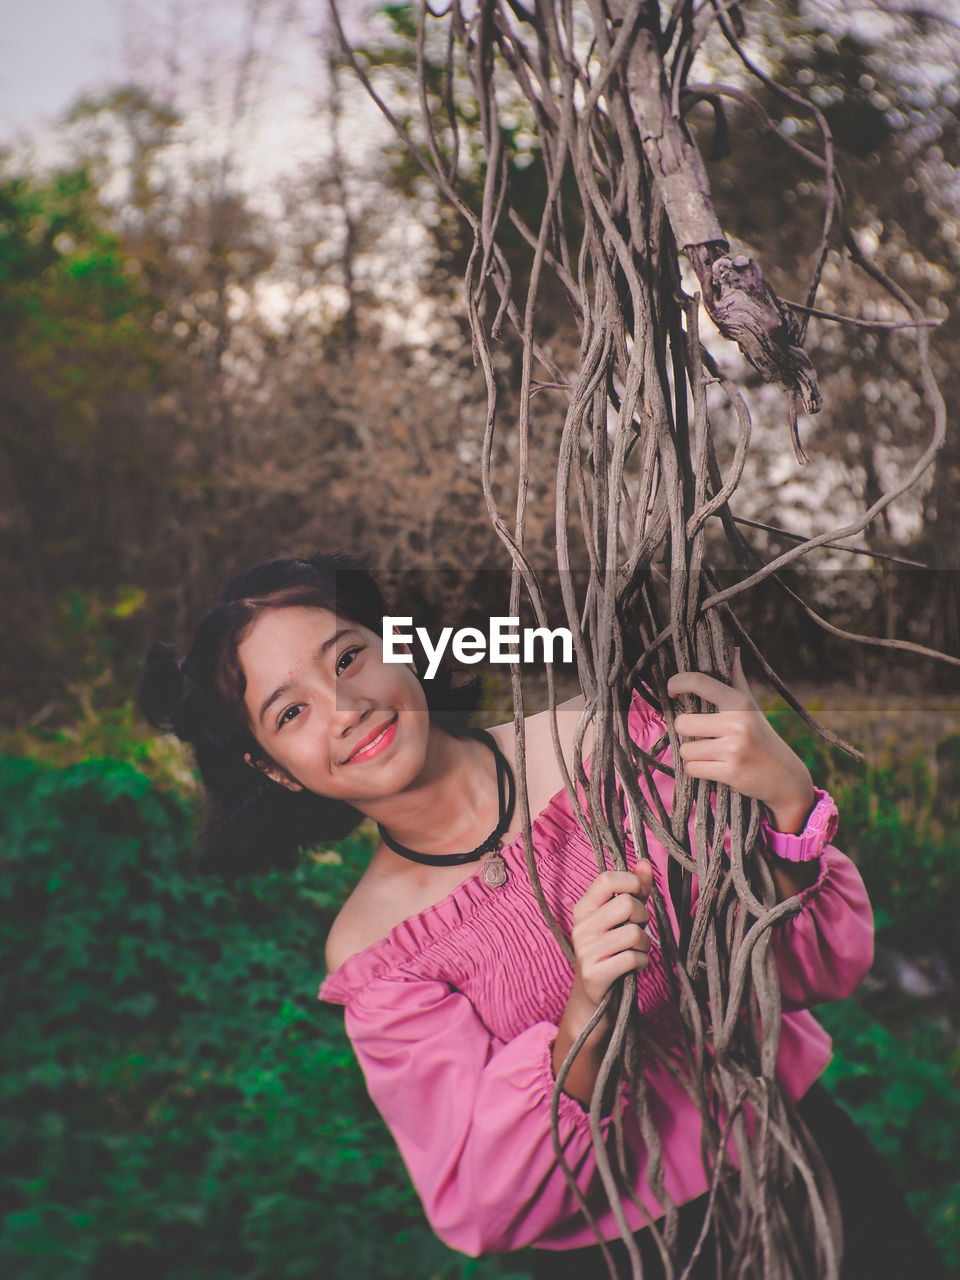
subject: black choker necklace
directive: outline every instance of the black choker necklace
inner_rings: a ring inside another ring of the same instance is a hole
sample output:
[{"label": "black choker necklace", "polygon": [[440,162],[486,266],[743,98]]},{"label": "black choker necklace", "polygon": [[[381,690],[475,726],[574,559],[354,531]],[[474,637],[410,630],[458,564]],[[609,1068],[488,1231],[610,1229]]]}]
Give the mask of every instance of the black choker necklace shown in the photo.
[{"label": "black choker necklace", "polygon": [[378,822],[378,829],[385,844],[402,857],[425,865],[444,866],[460,865],[480,860],[487,853],[494,854],[484,864],[482,874],[484,882],[491,887],[499,887],[507,881],[506,863],[499,851],[503,836],[510,824],[515,804],[515,785],[512,770],[499,748],[492,734],[483,729],[467,729],[467,734],[487,743],[494,753],[497,771],[499,803],[499,818],[497,826],[486,840],[470,852],[444,855],[427,855],[412,850],[393,840]]}]

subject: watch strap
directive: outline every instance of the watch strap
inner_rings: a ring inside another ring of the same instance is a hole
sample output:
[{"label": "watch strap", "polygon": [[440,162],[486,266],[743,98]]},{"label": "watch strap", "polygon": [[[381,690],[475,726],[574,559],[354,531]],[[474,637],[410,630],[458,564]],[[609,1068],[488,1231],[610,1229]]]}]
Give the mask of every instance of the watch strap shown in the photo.
[{"label": "watch strap", "polygon": [[786,833],[775,830],[765,818],[760,822],[768,851],[778,858],[797,863],[810,861],[820,856],[824,848],[834,836],[838,823],[838,810],[831,796],[824,790],[815,787],[816,801],[803,829],[799,834]]}]

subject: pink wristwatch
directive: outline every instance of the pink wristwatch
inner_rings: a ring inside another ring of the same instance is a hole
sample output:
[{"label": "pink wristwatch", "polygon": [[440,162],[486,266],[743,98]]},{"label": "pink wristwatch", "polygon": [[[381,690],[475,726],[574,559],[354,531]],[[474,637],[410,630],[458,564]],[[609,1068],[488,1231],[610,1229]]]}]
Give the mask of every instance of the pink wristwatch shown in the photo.
[{"label": "pink wristwatch", "polygon": [[835,834],[838,823],[838,809],[829,793],[815,787],[816,802],[801,834],[782,833],[774,829],[765,818],[761,825],[768,851],[778,858],[797,863],[807,862],[818,857]]}]

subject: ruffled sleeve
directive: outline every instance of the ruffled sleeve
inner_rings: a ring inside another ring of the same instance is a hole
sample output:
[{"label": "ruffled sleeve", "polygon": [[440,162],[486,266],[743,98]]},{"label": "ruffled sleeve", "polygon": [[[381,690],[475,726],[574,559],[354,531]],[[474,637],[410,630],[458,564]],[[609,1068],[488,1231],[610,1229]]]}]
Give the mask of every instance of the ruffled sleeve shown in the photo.
[{"label": "ruffled sleeve", "polygon": [[[549,1118],[554,1081],[550,1054],[558,1030],[551,1022],[538,1022],[505,1044],[489,1033],[466,998],[441,981],[384,979],[347,1003],[346,1024],[372,1099],[393,1133],[433,1230],[451,1247],[470,1255],[523,1247],[572,1218],[580,1210],[554,1152]],[[581,1190],[589,1190],[595,1168],[588,1114],[573,1098],[560,1094],[559,1133],[564,1154]]]},{"label": "ruffled sleeve", "polygon": [[775,927],[771,941],[780,974],[783,1008],[787,1010],[804,1008],[851,994],[868,972],[873,961],[874,941],[873,913],[862,878],[852,861],[832,845],[827,845],[820,856],[820,868],[817,880],[798,894],[801,905],[799,912]]}]

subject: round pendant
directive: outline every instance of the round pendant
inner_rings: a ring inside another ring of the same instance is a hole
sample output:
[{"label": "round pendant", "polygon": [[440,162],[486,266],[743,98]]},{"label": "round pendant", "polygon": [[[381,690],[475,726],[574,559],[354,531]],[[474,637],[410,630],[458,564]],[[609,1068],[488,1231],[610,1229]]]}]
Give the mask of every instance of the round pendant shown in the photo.
[{"label": "round pendant", "polygon": [[482,870],[482,877],[485,884],[490,887],[499,887],[505,884],[507,880],[507,870],[505,862],[500,853],[496,852],[483,863]]}]

